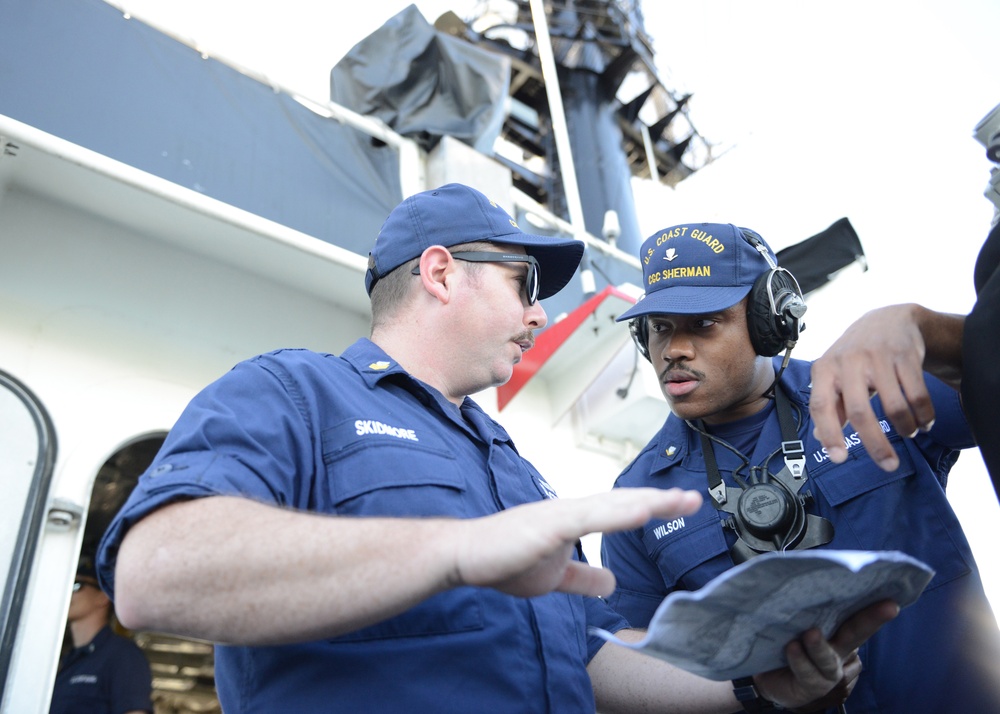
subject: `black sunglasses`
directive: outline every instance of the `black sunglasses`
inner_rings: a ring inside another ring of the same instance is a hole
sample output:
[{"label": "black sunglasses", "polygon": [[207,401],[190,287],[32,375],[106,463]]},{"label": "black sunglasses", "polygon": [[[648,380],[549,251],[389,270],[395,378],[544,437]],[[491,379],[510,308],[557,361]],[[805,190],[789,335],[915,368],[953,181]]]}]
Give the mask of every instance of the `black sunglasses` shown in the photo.
[{"label": "black sunglasses", "polygon": [[[523,262],[529,265],[525,287],[525,291],[529,306],[537,302],[540,285],[540,267],[537,260],[531,255],[510,254],[487,251],[457,251],[451,253],[453,258],[470,262],[504,263],[511,262]],[[419,265],[410,272],[414,275],[419,275]]]}]

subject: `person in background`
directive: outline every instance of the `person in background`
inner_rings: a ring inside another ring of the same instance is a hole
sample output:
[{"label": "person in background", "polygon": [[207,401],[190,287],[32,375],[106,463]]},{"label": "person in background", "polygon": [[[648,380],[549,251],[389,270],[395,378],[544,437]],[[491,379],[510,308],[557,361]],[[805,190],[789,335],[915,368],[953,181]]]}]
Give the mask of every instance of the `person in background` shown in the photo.
[{"label": "person in background", "polygon": [[[923,377],[925,370],[960,391],[965,412],[993,484],[995,494],[1000,500],[1000,422],[995,409],[1000,400],[1000,374],[996,368],[996,356],[1000,350],[1000,198],[997,181],[1000,170],[1000,105],[995,106],[977,125],[974,133],[993,165],[990,184],[985,194],[995,204],[991,228],[977,258],[972,278],[977,300],[968,315],[946,314],[916,304],[894,305],[871,310],[850,326],[813,365],[813,399],[810,406],[816,435],[834,462],[843,462],[848,456],[838,436],[848,421],[881,468],[894,471],[899,462],[874,417],[869,398],[878,392],[889,421],[902,433],[909,435],[928,430],[937,416]],[[962,236],[946,236],[952,241]]]},{"label": "person in background", "polygon": [[[969,545],[944,492],[947,476],[960,450],[975,445],[955,391],[930,375],[924,375],[928,398],[939,417],[935,424],[908,440],[886,421],[886,408],[876,398],[871,409],[899,466],[886,474],[855,433],[838,431],[838,443],[851,457],[838,463],[812,433],[810,363],[790,358],[806,309],[797,283],[758,234],[731,224],[691,223],[668,227],[646,240],[641,249],[646,295],[617,319],[628,320],[639,350],[651,361],[672,412],[656,435],[617,479],[614,491],[650,487],[698,490],[705,500],[698,512],[673,521],[656,518],[638,527],[603,535],[601,560],[617,577],[617,589],[608,601],[635,627],[645,627],[665,595],[677,590],[698,590],[726,570],[761,554],[813,548],[904,552],[929,565],[936,573],[922,595],[859,649],[864,671],[845,705],[850,714],[955,713],[1000,711],[1000,635]],[[767,696],[746,702],[747,711],[767,710]]]},{"label": "person in background", "polygon": [[[539,301],[558,292],[574,276],[584,251],[580,241],[525,234],[502,208],[472,187],[451,184],[406,198],[386,219],[371,251],[365,284],[372,306],[371,339],[360,339],[338,356],[303,350],[280,350],[240,363],[192,399],[100,544],[99,572],[124,624],[215,641],[218,696],[225,711],[394,711],[448,713],[668,711],[729,712],[739,706],[731,689],[587,634],[588,624],[639,639],[601,598],[615,588],[612,575],[586,563],[577,539],[586,533],[637,527],[651,518],[679,517],[698,509],[700,496],[679,490],[639,489],[578,499],[558,499],[539,472],[519,454],[507,433],[467,395],[504,383],[548,319]],[[849,621],[828,642],[814,629],[787,646],[789,667],[757,676],[755,686],[788,707],[846,695],[860,672],[855,648],[899,610],[889,602],[877,604]]]},{"label": "person in background", "polygon": [[1000,347],[1000,223],[995,222],[978,256],[973,276],[977,301],[967,316],[938,312],[916,304],[893,305],[871,310],[850,326],[812,366],[813,399],[810,405],[816,435],[834,462],[841,463],[848,457],[841,435],[848,421],[878,465],[889,472],[898,467],[899,461],[876,419],[870,400],[877,392],[886,416],[901,434],[910,435],[926,431],[935,423],[936,411],[924,378],[925,371],[937,377],[960,392],[964,409],[997,495],[1000,499],[1000,417],[996,416],[1000,398],[1000,371],[995,366]]},{"label": "person in background", "polygon": [[151,700],[151,671],[144,653],[133,641],[114,632],[111,625],[113,612],[110,598],[99,588],[92,559],[83,555],[80,561],[68,612],[68,628],[73,647],[59,662],[49,714],[133,714],[154,712]]}]

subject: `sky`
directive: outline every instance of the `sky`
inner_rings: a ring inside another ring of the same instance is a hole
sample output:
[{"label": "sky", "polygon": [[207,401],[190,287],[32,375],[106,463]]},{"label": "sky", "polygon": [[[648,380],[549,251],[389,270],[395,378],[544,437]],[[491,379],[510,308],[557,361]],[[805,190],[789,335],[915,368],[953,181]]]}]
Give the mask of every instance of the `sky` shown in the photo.
[{"label": "sky", "polygon": [[[973,305],[972,266],[992,220],[994,206],[984,196],[992,166],[972,134],[977,124],[1000,104],[1000,62],[995,53],[995,31],[1000,25],[1000,3],[995,0],[844,0],[834,3],[737,0],[646,0],[642,7],[661,79],[668,87],[693,94],[689,113],[697,129],[719,148],[720,157],[673,189],[641,180],[632,184],[643,236],[688,220],[733,223],[755,229],[777,250],[816,234],[843,216],[849,218],[864,245],[869,269],[851,268],[809,297],[806,327],[794,356],[814,359],[857,317],[876,306],[913,301],[945,312],[966,313]],[[411,3],[392,0],[367,0],[362,13],[344,11],[345,3],[298,0],[247,3],[243,0],[116,0],[111,3],[216,57],[243,67],[284,88],[321,102],[329,98],[329,70],[357,43]],[[962,455],[949,480],[949,497],[969,537],[995,611],[1000,612],[1000,561],[991,550],[1000,510],[977,450]],[[447,10],[467,19],[479,3],[474,0],[425,0],[414,3],[431,23]]]}]

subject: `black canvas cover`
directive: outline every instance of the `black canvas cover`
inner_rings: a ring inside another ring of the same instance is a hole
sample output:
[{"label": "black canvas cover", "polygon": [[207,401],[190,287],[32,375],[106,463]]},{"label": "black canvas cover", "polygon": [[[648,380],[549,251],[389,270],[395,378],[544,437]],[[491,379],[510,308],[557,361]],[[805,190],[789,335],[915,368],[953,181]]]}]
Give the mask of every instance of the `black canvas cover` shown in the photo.
[{"label": "black canvas cover", "polygon": [[777,251],[776,255],[781,266],[788,269],[796,278],[804,294],[808,294],[831,281],[839,271],[858,261],[868,270],[864,252],[858,235],[847,217],[843,217],[834,222],[830,227],[798,243]]},{"label": "black canvas cover", "polygon": [[331,100],[361,114],[377,116],[398,133],[415,140],[429,151],[445,135],[458,139],[489,156],[502,127],[505,101],[508,94],[510,71],[508,59],[436,30],[423,16],[415,5],[410,5],[352,48],[331,71]]}]

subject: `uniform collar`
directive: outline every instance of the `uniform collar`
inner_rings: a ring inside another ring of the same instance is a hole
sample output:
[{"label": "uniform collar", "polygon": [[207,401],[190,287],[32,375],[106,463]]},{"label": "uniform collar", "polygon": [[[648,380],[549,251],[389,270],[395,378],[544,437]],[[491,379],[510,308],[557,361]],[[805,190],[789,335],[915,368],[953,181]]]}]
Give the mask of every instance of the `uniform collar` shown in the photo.
[{"label": "uniform collar", "polygon": [[74,648],[68,652],[59,669],[65,668],[71,662],[91,654],[104,645],[112,636],[112,631],[110,625],[104,625],[88,643]]},{"label": "uniform collar", "polygon": [[[801,407],[807,407],[811,390],[811,361],[796,359],[791,359],[787,367],[782,374],[780,381],[791,401]],[[779,356],[773,359],[776,370],[780,365],[783,357]]]},{"label": "uniform collar", "polygon": [[[668,417],[656,439],[655,450],[657,460],[656,468],[668,468],[680,462],[685,456],[693,451],[698,453],[697,435],[684,421],[671,413]],[[802,409],[807,409],[808,397],[811,390],[810,373],[811,363],[803,360],[792,359],[782,374],[780,381],[791,401]],[[775,357],[775,369],[779,367],[782,357]]]},{"label": "uniform collar", "polygon": [[472,425],[482,438],[488,440],[511,441],[505,429],[489,416],[474,400],[466,396],[460,408],[449,402],[435,389],[416,379],[380,347],[367,338],[362,338],[350,346],[341,354],[341,358],[351,365],[370,389],[374,389],[382,380],[394,375],[400,376],[414,389],[420,390],[438,402],[442,412],[447,414],[464,428],[470,428],[465,422]]},{"label": "uniform collar", "polygon": [[667,468],[681,461],[692,449],[692,433],[683,420],[671,413],[664,424],[656,440],[655,451],[657,461],[655,469]]},{"label": "uniform collar", "polygon": [[416,382],[403,367],[378,346],[367,338],[361,338],[349,347],[341,354],[341,358],[351,364],[369,388],[374,388],[381,380],[390,375],[404,375],[409,379]]},{"label": "uniform collar", "polygon": [[95,636],[90,643],[99,646],[112,637],[112,630],[110,624],[106,624]]}]

